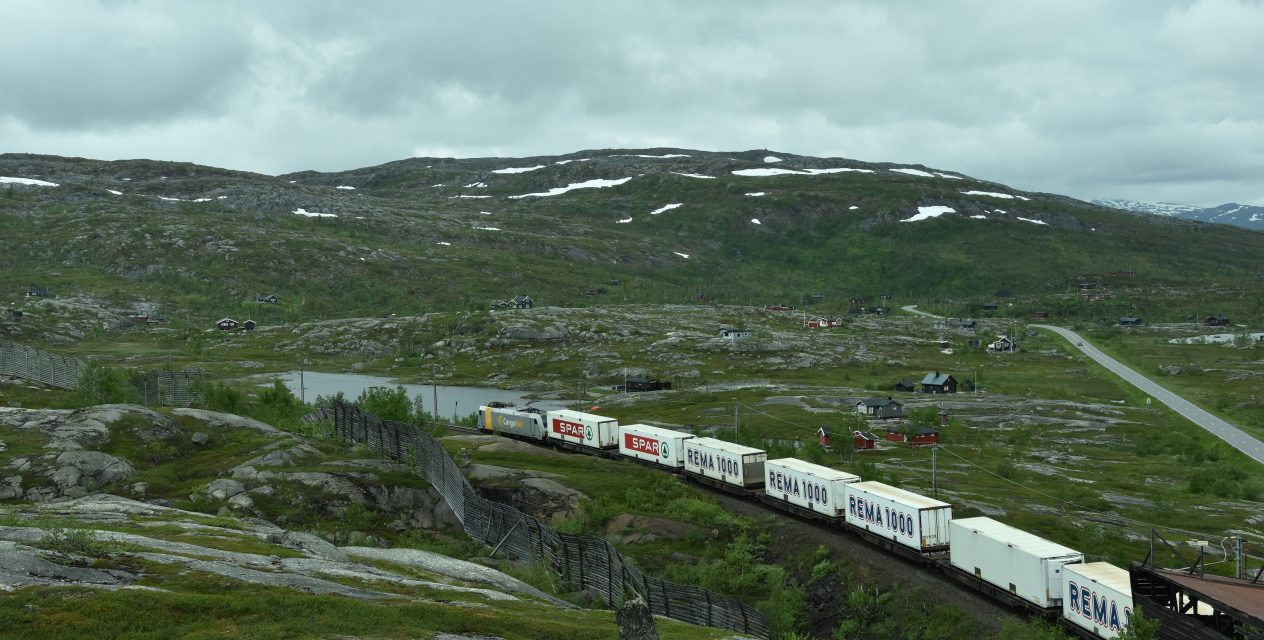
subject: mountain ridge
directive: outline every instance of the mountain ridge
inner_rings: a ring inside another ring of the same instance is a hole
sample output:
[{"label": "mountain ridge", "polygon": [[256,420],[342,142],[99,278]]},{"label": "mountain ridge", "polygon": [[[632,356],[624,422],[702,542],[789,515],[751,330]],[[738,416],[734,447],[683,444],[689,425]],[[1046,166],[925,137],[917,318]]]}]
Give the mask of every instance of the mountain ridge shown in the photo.
[{"label": "mountain ridge", "polygon": [[144,160],[104,161],[23,154],[0,154],[0,176],[44,180],[61,186],[0,185],[0,212],[10,232],[0,290],[12,296],[31,284],[72,292],[108,294],[121,306],[141,307],[201,321],[262,310],[244,303],[260,293],[276,293],[288,302],[270,311],[272,322],[486,307],[488,301],[528,293],[544,304],[673,303],[699,299],[754,304],[795,301],[812,292],[833,300],[872,299],[886,290],[908,297],[988,295],[1001,287],[1027,293],[1064,291],[1069,278],[1133,268],[1151,283],[1176,286],[1225,273],[1255,273],[1264,235],[1229,233],[1225,227],[1116,211],[1057,194],[1031,192],[925,165],[808,157],[766,150],[712,152],[665,148],[585,150],[557,156],[457,159],[410,158],[341,172],[308,171],[271,176],[191,164]]},{"label": "mountain ridge", "polygon": [[1178,218],[1188,220],[1228,225],[1257,230],[1264,230],[1264,206],[1245,205],[1231,202],[1214,207],[1201,207],[1172,203],[1159,202],[1155,203],[1120,199],[1110,200],[1100,200],[1094,199],[1093,204],[1123,210]]}]

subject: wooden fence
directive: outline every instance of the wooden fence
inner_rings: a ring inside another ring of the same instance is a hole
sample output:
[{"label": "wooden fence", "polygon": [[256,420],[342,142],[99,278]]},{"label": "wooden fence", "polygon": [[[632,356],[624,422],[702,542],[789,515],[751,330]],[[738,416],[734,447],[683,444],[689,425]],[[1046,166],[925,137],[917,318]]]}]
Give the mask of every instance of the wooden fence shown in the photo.
[{"label": "wooden fence", "polygon": [[138,373],[130,381],[138,390],[143,404],[149,405],[182,407],[199,406],[204,405],[203,382],[203,373],[199,371],[180,371],[152,370]]},{"label": "wooden fence", "polygon": [[65,389],[72,390],[76,388],[78,380],[86,365],[83,361],[72,357],[53,354],[36,348],[0,340],[0,374],[18,377]]},{"label": "wooden fence", "polygon": [[307,419],[331,421],[335,433],[343,440],[363,444],[394,460],[414,465],[442,496],[462,524],[467,535],[520,560],[536,562],[558,574],[569,588],[599,592],[610,607],[619,607],[629,594],[641,595],[653,613],[689,623],[726,629],[762,638],[769,638],[769,625],[763,613],[744,603],[695,586],[679,584],[644,574],[614,548],[607,540],[590,535],[559,532],[510,506],[481,498],[437,440],[409,424],[383,420],[350,403],[336,402]]}]

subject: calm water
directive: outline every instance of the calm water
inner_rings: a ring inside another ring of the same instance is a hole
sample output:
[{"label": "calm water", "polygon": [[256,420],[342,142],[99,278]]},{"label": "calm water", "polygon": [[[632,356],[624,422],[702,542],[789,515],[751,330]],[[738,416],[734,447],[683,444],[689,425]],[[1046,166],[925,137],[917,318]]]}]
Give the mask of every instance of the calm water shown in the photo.
[{"label": "calm water", "polygon": [[[315,372],[309,371],[303,374],[304,392],[300,393],[300,373],[295,371],[268,376],[281,379],[296,396],[304,396],[309,403],[319,396],[332,396],[341,391],[348,400],[353,400],[369,387],[404,387],[410,398],[421,397],[427,411],[434,414],[434,392],[430,385],[398,384],[389,378],[356,374]],[[445,418],[456,416],[467,416],[476,412],[479,406],[493,400],[514,404],[527,404],[527,392],[479,387],[437,385],[439,415]],[[565,402],[554,400],[532,401],[531,406],[547,409],[565,408]]]}]

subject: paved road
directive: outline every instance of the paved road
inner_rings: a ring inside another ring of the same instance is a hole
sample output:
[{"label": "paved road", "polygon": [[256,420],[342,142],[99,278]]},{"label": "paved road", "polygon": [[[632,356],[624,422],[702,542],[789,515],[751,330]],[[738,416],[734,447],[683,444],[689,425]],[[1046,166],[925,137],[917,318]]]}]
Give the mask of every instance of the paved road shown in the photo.
[{"label": "paved road", "polygon": [[1077,333],[1065,328],[1049,325],[1034,324],[1030,326],[1052,331],[1062,336],[1091,358],[1125,380],[1258,462],[1264,464],[1264,443],[1222,419],[1215,416],[1127,367],[1084,340]]},{"label": "paved road", "polygon": [[[1109,370],[1175,411],[1256,461],[1264,465],[1264,443],[1222,419],[1215,416],[1145,377],[1114,359],[1086,341],[1074,331],[1053,325],[1032,324],[1031,326],[1052,331],[1060,335],[1085,354]],[[917,305],[908,305],[901,308],[905,311],[917,315],[937,318],[941,316],[915,309]]]}]

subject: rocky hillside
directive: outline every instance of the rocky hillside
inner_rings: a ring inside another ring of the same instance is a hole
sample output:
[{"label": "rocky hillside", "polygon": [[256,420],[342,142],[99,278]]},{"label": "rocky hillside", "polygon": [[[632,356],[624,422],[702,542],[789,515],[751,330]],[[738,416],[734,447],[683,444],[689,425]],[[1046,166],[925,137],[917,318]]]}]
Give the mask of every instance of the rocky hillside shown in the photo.
[{"label": "rocky hillside", "polygon": [[[80,410],[0,408],[0,589],[13,592],[0,606],[0,616],[28,637],[147,636],[158,630],[176,636],[222,626],[237,635],[277,636],[299,624],[316,636],[430,637],[461,638],[618,637],[613,611],[587,611],[496,569],[419,548],[468,546],[451,512],[433,490],[407,469],[325,440],[313,440],[238,416],[197,410],[176,410],[170,415],[131,405],[103,405]],[[551,501],[574,508],[574,500],[541,479],[526,494],[541,508]],[[664,637],[719,638],[730,634],[659,621]],[[473,466],[472,475],[504,478],[492,468]],[[509,499],[522,499],[518,492],[502,490]],[[98,594],[84,599],[84,589]]]},{"label": "rocky hillside", "polygon": [[[6,228],[0,298],[21,309],[23,290],[34,284],[55,295],[98,295],[115,307],[201,326],[223,316],[249,316],[263,323],[485,307],[492,300],[527,294],[544,304],[717,301],[742,304],[794,303],[816,292],[835,304],[888,292],[903,296],[986,295],[1002,287],[1032,293],[1063,290],[1068,278],[1132,268],[1148,282],[1182,286],[1214,276],[1254,270],[1264,238],[1207,225],[1126,214],[1055,195],[1030,193],[946,170],[754,151],[727,153],[650,149],[588,151],[557,157],[457,159],[417,158],[338,173],[307,172],[275,177],[184,164],[143,160],[110,162],[17,154],[0,155],[0,215]],[[280,305],[255,304],[255,294],[277,294]]]}]

